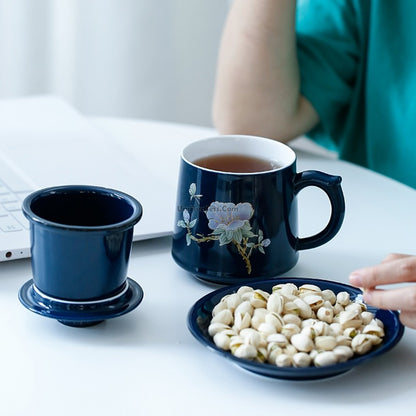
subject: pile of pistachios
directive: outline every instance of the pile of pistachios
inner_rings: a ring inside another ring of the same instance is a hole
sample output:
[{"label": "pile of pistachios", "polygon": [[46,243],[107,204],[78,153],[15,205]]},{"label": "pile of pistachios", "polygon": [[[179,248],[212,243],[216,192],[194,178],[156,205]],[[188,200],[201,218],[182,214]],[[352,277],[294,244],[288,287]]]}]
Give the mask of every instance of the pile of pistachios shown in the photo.
[{"label": "pile of pistachios", "polygon": [[321,290],[318,286],[311,284],[304,284],[299,287],[292,283],[284,283],[273,286],[271,293],[244,285],[234,293],[224,296],[213,309],[208,332],[217,347],[229,351],[236,357],[272,364],[282,367],[307,367],[312,365],[319,367],[331,365],[348,360],[355,355],[363,355],[382,342],[384,335],[384,325],[372,312],[368,311],[364,303],[356,300],[352,301],[348,292],[344,291],[337,293],[329,289]]}]

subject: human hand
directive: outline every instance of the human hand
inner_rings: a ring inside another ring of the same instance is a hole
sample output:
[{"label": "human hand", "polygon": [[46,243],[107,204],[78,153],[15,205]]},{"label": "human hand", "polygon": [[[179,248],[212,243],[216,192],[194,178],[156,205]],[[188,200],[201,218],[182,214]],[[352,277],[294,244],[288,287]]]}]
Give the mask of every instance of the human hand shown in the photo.
[{"label": "human hand", "polygon": [[416,285],[408,285],[390,289],[385,289],[377,288],[377,286],[389,284],[416,282],[416,256],[401,254],[390,254],[378,265],[359,269],[351,273],[349,280],[352,285],[360,287],[364,290],[364,301],[370,305],[383,309],[400,310],[400,319],[403,324],[409,327],[416,329]]}]

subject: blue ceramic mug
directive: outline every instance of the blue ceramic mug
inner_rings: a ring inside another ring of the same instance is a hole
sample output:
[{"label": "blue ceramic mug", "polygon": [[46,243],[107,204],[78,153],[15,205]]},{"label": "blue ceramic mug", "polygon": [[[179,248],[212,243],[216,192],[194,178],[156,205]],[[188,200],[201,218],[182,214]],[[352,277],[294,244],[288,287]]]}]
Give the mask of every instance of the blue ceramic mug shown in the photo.
[{"label": "blue ceramic mug", "polygon": [[[286,272],[297,263],[299,250],[310,249],[324,244],[334,237],[341,227],[344,218],[345,206],[340,177],[316,171],[296,172],[296,155],[289,146],[273,140],[259,137],[235,135],[209,138],[190,143],[182,152],[178,187],[176,211],[172,247],[172,255],[177,264],[202,280],[223,284],[229,284],[257,278],[270,278]],[[298,238],[297,193],[308,185],[318,187],[326,193],[331,203],[331,214],[328,224],[321,232],[306,238]]]},{"label": "blue ceramic mug", "polygon": [[142,206],[132,197],[119,191],[100,187],[68,185],[42,189],[31,194],[23,201],[23,212],[30,223],[31,245],[31,258],[34,287],[45,297],[74,301],[89,301],[114,297],[122,290],[126,283],[128,266],[133,234],[133,227],[142,217]]}]

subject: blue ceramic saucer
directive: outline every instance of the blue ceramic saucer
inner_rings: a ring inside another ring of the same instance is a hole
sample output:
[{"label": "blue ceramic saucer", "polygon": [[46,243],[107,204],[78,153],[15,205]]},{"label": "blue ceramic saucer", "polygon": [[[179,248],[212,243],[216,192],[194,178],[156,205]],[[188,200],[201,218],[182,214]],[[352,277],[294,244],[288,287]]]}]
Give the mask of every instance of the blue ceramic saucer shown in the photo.
[{"label": "blue ceramic saucer", "polygon": [[114,296],[94,301],[80,301],[75,302],[58,299],[50,297],[44,294],[35,287],[32,279],[26,282],[21,288],[19,292],[19,300],[29,310],[42,316],[55,319],[68,326],[81,327],[91,326],[99,323],[104,320],[117,317],[125,314],[136,308],[142,301],[144,293],[140,285],[128,277],[121,291]]},{"label": "blue ceramic saucer", "polygon": [[[403,335],[404,328],[399,319],[399,315],[396,311],[376,309],[367,305],[367,309],[375,314],[384,324],[385,336],[382,343],[368,353],[361,356],[357,356],[347,361],[324,367],[318,367],[312,366],[304,368],[286,367],[280,367],[270,364],[257,362],[239,358],[217,347],[208,333],[208,327],[211,319],[214,306],[227,294],[235,293],[242,284],[219,289],[212,292],[203,297],[194,304],[188,313],[188,327],[193,336],[205,346],[240,367],[251,372],[261,375],[279,379],[294,380],[315,380],[342,374],[390,350],[399,342]],[[345,284],[321,279],[305,278],[280,278],[271,280],[256,281],[246,284],[256,289],[260,289],[270,292],[274,285],[289,282],[299,286],[303,284],[313,284],[318,286],[322,289],[330,289],[337,293],[341,291],[348,291],[352,300],[363,293],[359,289]]]}]

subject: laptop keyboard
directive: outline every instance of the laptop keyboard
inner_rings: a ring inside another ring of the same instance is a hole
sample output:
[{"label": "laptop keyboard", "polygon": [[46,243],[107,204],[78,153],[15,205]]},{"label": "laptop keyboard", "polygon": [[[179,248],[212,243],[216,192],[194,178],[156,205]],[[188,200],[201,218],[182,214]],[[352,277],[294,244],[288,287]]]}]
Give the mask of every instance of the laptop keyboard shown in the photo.
[{"label": "laptop keyboard", "polygon": [[27,191],[12,191],[12,189],[6,185],[6,184],[0,177],[0,233],[18,232],[25,229],[29,229],[29,222],[24,216],[21,209],[23,199],[30,193]]}]

